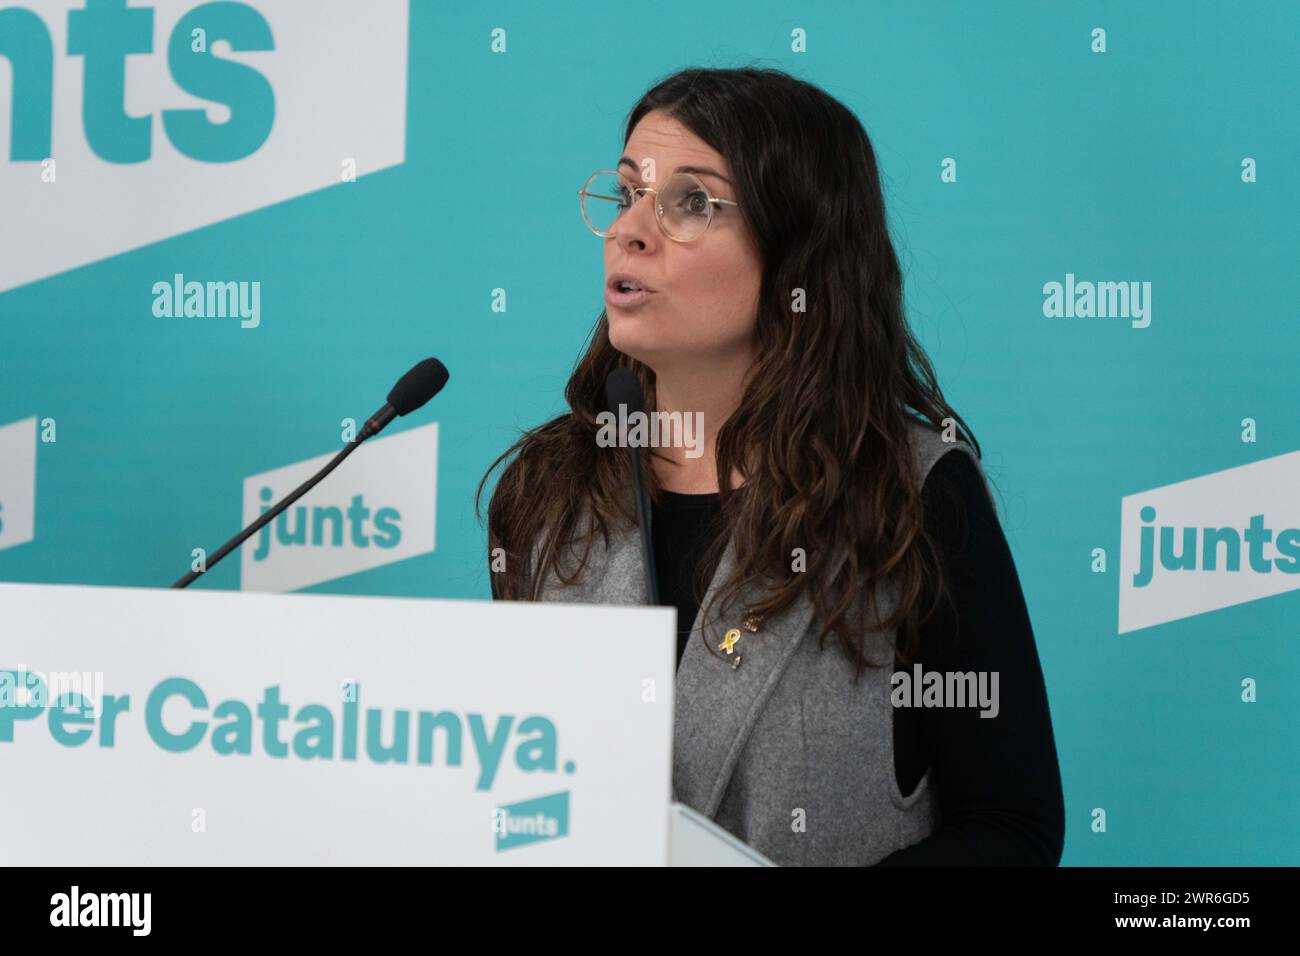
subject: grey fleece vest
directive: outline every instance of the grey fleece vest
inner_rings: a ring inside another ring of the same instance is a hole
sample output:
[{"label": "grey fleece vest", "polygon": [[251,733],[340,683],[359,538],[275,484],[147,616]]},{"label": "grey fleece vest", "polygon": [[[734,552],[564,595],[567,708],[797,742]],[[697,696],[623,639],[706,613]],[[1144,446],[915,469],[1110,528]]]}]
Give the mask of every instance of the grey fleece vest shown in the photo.
[{"label": "grey fleece vest", "polygon": [[[936,784],[929,769],[909,796],[899,792],[894,768],[891,685],[893,658],[892,631],[867,634],[865,652],[882,667],[865,670],[855,686],[852,665],[832,636],[820,650],[810,598],[806,594],[780,614],[762,622],[758,633],[743,632],[737,648],[744,662],[737,668],[717,647],[727,629],[740,626],[745,608],[759,596],[746,592],[703,621],[698,613],[674,683],[673,795],[781,865],[868,865],[933,833],[941,822]],[[539,599],[572,603],[642,604],[645,597],[638,530],[630,527],[611,531],[608,549],[597,535],[586,570],[575,586],[563,587],[552,573],[545,582]],[[963,442],[945,443],[933,427],[915,421],[911,427],[915,476],[919,488],[940,456],[958,448],[979,465],[971,448]],[[706,606],[734,566],[733,542],[728,543],[701,607]],[[877,591],[883,614],[894,607],[896,599],[887,583]],[[567,571],[577,566],[576,557],[564,562]]]}]

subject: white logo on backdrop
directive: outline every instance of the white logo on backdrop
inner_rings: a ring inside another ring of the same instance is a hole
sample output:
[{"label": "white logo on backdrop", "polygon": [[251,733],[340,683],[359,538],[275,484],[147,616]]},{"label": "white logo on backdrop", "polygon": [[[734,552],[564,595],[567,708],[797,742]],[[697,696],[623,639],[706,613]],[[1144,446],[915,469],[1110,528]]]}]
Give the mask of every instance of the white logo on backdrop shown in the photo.
[{"label": "white logo on backdrop", "polygon": [[[241,590],[282,592],[295,590],[433,551],[435,546],[436,481],[438,454],[438,426],[436,422],[395,435],[368,441],[317,486],[241,546]],[[245,478],[243,488],[243,525],[249,524],[327,463],[337,452],[330,453]]]},{"label": "white logo on backdrop", "polygon": [[32,541],[34,536],[37,419],[33,417],[0,427],[0,550]]},{"label": "white logo on backdrop", "polygon": [[1127,496],[1122,499],[1119,616],[1119,634],[1300,589],[1300,455],[1297,451]]},{"label": "white logo on backdrop", "polygon": [[[127,117],[149,117],[152,125],[149,158],[128,164],[106,161],[91,148],[83,124],[85,56],[68,52],[69,11],[84,9],[84,0],[46,0],[17,4],[41,18],[54,53],[51,151],[56,177],[44,182],[45,160],[11,161],[11,116],[21,108],[43,114],[45,104],[16,104],[11,68],[0,69],[0,204],[5,220],[22,226],[0,230],[0,292],[339,183],[348,169],[360,176],[405,162],[408,19],[407,0],[373,0],[362,5],[348,0],[261,0],[252,6],[269,27],[274,49],[238,52],[216,37],[209,55],[253,68],[269,85],[274,97],[274,120],[269,136],[250,156],[230,162],[203,162],[180,153],[171,141],[160,117],[164,110],[204,110],[213,125],[231,121],[229,105],[198,98],[180,88],[169,67],[168,44],[179,21],[201,4],[195,0],[159,0],[128,6],[128,11],[152,11],[152,52],[125,55],[125,88],[121,108]],[[40,58],[24,58],[28,70]],[[43,75],[28,88],[41,89]]]}]

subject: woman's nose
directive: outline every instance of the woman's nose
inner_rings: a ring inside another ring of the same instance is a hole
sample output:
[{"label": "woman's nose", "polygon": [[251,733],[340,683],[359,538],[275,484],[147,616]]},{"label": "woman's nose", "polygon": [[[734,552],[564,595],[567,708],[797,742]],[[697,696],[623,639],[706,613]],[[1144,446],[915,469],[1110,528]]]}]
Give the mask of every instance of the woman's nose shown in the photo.
[{"label": "woman's nose", "polygon": [[638,190],[633,193],[630,207],[620,215],[618,229],[618,238],[624,242],[640,241],[643,245],[652,240],[657,228],[655,208],[656,199],[655,194]]}]

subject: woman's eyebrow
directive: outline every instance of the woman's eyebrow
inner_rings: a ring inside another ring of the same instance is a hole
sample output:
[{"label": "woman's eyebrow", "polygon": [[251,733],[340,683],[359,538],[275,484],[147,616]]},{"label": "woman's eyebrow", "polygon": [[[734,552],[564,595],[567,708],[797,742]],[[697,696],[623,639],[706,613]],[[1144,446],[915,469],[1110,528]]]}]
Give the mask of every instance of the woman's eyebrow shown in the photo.
[{"label": "woman's eyebrow", "polygon": [[[712,168],[699,166],[686,165],[676,167],[673,173],[682,172],[713,176],[726,183],[731,186],[730,180]],[[627,165],[637,172],[639,178],[639,166],[630,158],[625,156],[620,158],[618,166]]]}]

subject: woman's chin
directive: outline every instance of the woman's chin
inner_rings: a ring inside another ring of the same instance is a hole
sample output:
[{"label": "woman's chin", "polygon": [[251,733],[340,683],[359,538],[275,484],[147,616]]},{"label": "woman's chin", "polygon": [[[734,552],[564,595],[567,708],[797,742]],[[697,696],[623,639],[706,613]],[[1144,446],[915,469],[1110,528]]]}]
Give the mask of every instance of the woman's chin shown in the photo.
[{"label": "woman's chin", "polygon": [[644,362],[646,358],[659,352],[662,347],[662,336],[655,335],[649,324],[636,317],[615,317],[611,312],[609,322],[609,340],[615,349],[640,361]]}]

